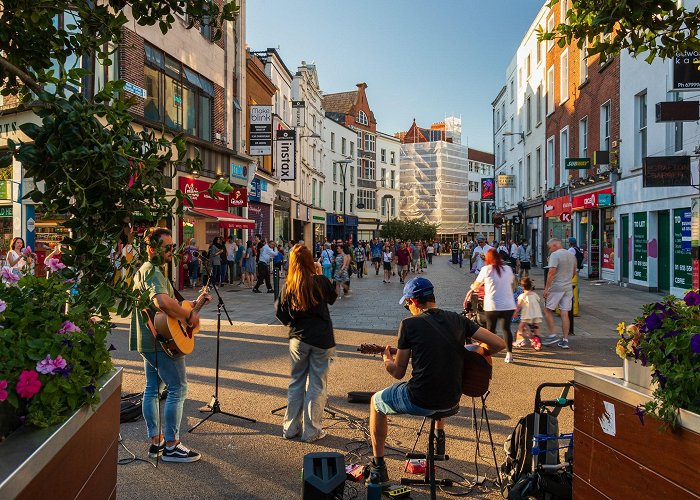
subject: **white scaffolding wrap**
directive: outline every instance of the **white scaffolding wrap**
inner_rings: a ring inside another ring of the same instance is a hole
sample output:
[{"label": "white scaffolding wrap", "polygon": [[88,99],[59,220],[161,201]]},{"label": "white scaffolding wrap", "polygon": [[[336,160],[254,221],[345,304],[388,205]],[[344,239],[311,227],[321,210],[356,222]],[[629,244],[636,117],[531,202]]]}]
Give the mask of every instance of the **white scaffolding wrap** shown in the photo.
[{"label": "white scaffolding wrap", "polygon": [[468,224],[469,198],[468,169],[468,146],[442,141],[401,144],[401,197],[400,210],[402,218],[412,219],[417,218],[439,225],[438,234],[465,234],[473,229],[473,224]]}]

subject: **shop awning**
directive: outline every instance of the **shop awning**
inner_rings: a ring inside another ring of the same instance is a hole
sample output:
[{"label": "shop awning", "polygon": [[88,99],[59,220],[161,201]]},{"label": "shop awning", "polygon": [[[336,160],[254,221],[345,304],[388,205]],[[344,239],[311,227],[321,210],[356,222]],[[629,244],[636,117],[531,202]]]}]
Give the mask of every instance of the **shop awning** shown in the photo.
[{"label": "shop awning", "polygon": [[230,229],[255,229],[255,222],[251,220],[220,210],[196,208],[187,208],[186,212],[191,215],[208,218],[217,219],[222,227]]}]

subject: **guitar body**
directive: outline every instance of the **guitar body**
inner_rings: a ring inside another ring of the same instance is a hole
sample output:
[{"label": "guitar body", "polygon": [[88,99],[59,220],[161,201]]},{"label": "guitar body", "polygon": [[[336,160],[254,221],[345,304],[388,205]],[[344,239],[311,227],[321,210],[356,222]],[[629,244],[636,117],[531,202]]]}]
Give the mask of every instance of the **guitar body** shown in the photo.
[{"label": "guitar body", "polygon": [[[185,322],[173,318],[162,312],[157,312],[155,316],[154,325],[157,332],[163,339],[158,339],[164,351],[171,357],[177,357],[189,354],[194,350],[194,336],[200,331],[200,327],[192,328],[188,327]],[[194,308],[189,300],[181,303],[181,307],[189,312]]]}]

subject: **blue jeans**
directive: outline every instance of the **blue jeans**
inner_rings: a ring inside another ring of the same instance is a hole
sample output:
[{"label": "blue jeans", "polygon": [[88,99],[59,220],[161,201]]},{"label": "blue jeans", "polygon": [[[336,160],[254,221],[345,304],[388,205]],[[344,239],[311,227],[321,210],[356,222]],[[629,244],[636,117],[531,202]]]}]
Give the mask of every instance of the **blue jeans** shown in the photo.
[{"label": "blue jeans", "polygon": [[301,432],[301,440],[307,440],[312,439],[322,432],[322,418],[327,399],[327,376],[331,359],[335,354],[335,348],[323,349],[312,346],[294,338],[290,340],[291,378],[288,389],[288,404],[283,423],[283,435],[287,438],[295,437]]},{"label": "blue jeans", "polygon": [[197,259],[193,259],[188,265],[188,269],[190,285],[194,287],[196,285],[199,275],[199,262]]},{"label": "blue jeans", "polygon": [[435,413],[443,410],[426,409],[413,404],[410,399],[407,388],[407,382],[398,382],[374,394],[374,405],[376,410],[380,413],[385,415],[398,414],[407,414],[417,416],[429,416]]},{"label": "blue jeans", "polygon": [[162,432],[167,442],[179,440],[179,432],[184,403],[187,395],[187,381],[185,361],[185,357],[171,358],[162,351],[140,353],[144,359],[146,382],[143,399],[143,412],[149,438],[159,435],[159,385],[161,380],[169,388],[163,410]]},{"label": "blue jeans", "polygon": [[223,282],[225,275],[225,267],[221,265],[212,265],[212,281],[217,287]]}]

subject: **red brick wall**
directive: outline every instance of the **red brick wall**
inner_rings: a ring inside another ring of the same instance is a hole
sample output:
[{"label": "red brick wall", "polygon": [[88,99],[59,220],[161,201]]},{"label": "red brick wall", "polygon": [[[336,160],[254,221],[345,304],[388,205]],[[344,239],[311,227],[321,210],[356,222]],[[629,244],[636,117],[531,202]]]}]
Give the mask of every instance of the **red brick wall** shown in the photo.
[{"label": "red brick wall", "polygon": [[[372,132],[376,132],[376,120],[366,98],[365,89],[367,85],[363,83],[358,85],[358,94],[357,103],[352,107],[350,111],[345,117],[345,125],[349,127],[355,127],[359,129],[367,130]],[[368,125],[364,125],[355,121],[360,111],[364,111],[368,119]]]},{"label": "red brick wall", "polygon": [[[143,88],[145,87],[144,68],[145,62],[144,43],[144,39],[131,30],[123,28],[123,40],[119,50],[119,78]],[[144,108],[144,100],[139,97],[129,94],[130,97],[134,97],[137,101],[136,105],[132,106],[131,111],[138,115],[143,116]]]}]

